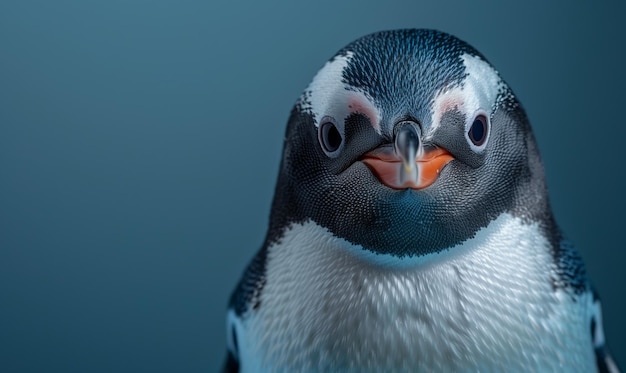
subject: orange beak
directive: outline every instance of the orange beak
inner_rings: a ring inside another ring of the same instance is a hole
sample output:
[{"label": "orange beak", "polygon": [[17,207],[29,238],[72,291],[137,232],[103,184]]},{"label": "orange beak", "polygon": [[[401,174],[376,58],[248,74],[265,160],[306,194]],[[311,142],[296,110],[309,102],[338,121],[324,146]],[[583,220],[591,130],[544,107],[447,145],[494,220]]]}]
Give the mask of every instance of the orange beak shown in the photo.
[{"label": "orange beak", "polygon": [[402,160],[392,152],[382,149],[376,149],[365,154],[362,160],[382,183],[391,188],[396,189],[423,189],[434,183],[438,177],[441,171],[454,158],[447,150],[440,148],[436,148],[425,152],[415,160],[417,171],[417,176],[415,180],[409,179],[403,177],[403,169],[405,166]]}]

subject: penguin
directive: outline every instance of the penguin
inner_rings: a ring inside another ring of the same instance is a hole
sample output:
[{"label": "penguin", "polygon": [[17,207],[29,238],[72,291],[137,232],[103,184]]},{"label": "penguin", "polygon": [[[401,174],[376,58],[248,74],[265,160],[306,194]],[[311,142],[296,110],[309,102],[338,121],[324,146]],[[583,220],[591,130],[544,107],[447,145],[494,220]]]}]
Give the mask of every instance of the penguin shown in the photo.
[{"label": "penguin", "polygon": [[267,235],[232,294],[227,313],[227,355],[223,372],[619,372],[605,344],[599,298],[590,284],[581,256],[560,231],[550,207],[542,162],[526,113],[510,87],[482,54],[457,37],[435,30],[411,29],[372,33],[345,46],[324,65],[298,99],[289,117]]}]

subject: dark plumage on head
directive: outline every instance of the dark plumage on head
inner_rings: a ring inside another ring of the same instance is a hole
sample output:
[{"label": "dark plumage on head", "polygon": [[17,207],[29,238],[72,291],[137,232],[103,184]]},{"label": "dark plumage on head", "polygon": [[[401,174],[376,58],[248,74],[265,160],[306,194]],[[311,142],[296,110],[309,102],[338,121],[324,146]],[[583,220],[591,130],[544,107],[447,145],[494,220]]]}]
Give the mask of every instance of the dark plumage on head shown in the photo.
[{"label": "dark plumage on head", "polygon": [[[502,213],[507,212],[534,220],[552,221],[547,201],[543,172],[536,146],[525,114],[512,92],[493,67],[473,47],[450,35],[432,30],[400,30],[375,33],[359,39],[339,51],[320,71],[295,106],[289,120],[282,163],[272,213],[269,240],[278,240],[289,223],[311,219],[336,235],[374,252],[403,256],[423,255],[447,249],[467,239]],[[439,170],[433,183],[424,189],[390,187],[381,181],[376,172],[364,162],[364,156],[376,149],[392,145],[395,127],[403,121],[411,121],[418,127],[424,149],[445,149],[454,159]],[[473,144],[471,135],[484,137],[480,146]],[[480,117],[484,128],[471,127]],[[328,136],[332,153],[323,142],[324,136]]]}]

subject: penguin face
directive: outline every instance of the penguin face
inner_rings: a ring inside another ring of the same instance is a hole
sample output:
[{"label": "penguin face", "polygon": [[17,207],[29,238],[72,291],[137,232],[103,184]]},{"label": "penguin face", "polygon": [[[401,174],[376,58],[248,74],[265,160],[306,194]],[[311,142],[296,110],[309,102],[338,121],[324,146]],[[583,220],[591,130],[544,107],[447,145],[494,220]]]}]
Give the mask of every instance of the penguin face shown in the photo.
[{"label": "penguin face", "polygon": [[480,229],[505,212],[527,217],[547,213],[546,193],[540,161],[525,114],[509,88],[485,59],[469,45],[450,35],[431,30],[400,30],[377,33],[361,38],[342,49],[320,70],[294,107],[288,125],[282,163],[271,218],[270,239],[278,240],[290,223],[311,220],[327,229],[334,235],[373,252],[399,256],[419,256],[442,251],[472,237]]}]

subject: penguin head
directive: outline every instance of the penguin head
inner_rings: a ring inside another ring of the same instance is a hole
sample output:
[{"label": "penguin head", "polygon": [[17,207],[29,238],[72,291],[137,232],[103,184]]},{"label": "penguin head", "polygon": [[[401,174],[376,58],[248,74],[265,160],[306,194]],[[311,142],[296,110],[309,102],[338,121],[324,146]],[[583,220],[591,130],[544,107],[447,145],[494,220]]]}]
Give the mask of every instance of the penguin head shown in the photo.
[{"label": "penguin head", "polygon": [[278,240],[290,224],[311,220],[336,236],[374,252],[399,256],[419,256],[446,250],[468,239],[504,212],[532,220],[542,220],[549,212],[542,167],[526,115],[512,91],[482,55],[466,43],[450,35],[432,30],[398,30],[375,33],[359,39],[343,48],[323,66],[294,106],[287,127],[282,160],[272,210],[268,240]]}]

